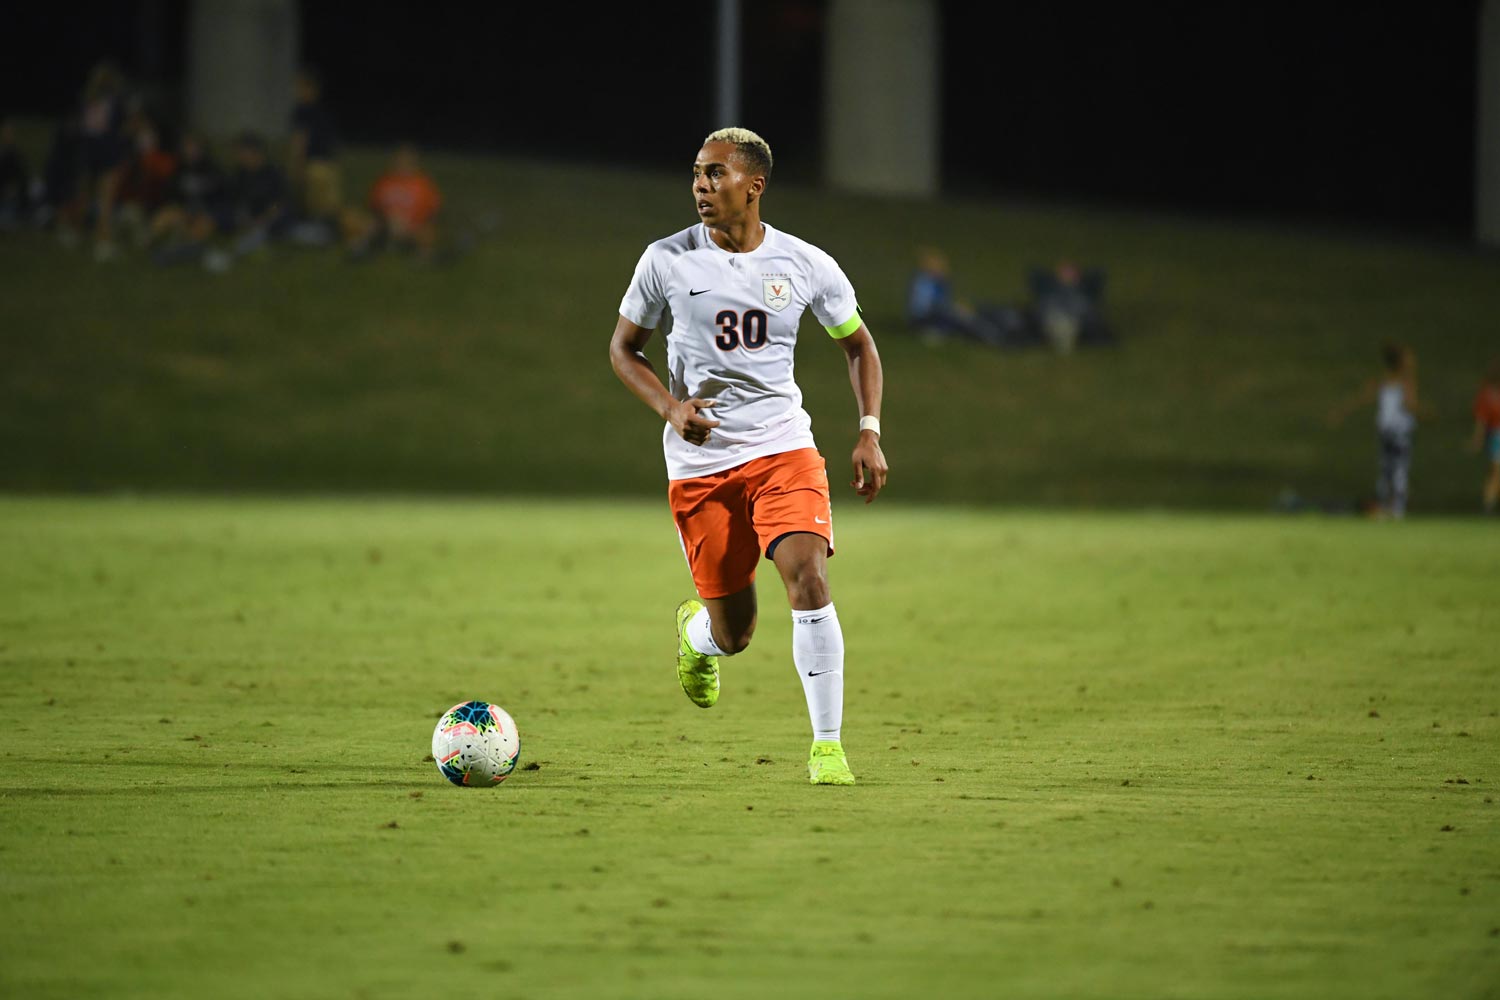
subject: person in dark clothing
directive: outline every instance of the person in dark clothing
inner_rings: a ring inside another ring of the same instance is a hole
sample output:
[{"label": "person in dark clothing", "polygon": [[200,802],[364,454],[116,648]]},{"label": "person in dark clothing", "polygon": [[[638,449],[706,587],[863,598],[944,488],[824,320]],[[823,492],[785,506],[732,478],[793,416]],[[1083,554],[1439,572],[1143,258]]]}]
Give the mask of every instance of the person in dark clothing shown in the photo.
[{"label": "person in dark clothing", "polygon": [[227,230],[231,224],[226,212],[227,183],[223,170],[209,153],[199,136],[189,133],[181,140],[179,168],[173,178],[169,194],[169,202],[182,208],[191,215],[209,215],[218,228]]},{"label": "person in dark clothing", "polygon": [[0,230],[13,229],[25,223],[30,216],[31,202],[31,177],[25,158],[17,146],[14,125],[10,120],[0,120]]},{"label": "person in dark clothing", "polygon": [[82,178],[82,147],[76,118],[69,117],[60,122],[55,129],[43,167],[41,203],[38,209],[37,221],[41,225],[55,224],[59,237],[65,241],[76,238],[76,229],[78,221],[79,191]]},{"label": "person in dark clothing", "polygon": [[321,80],[315,71],[305,67],[297,76],[297,99],[290,117],[290,174],[301,200],[300,206],[305,219],[328,222],[337,218],[342,206],[341,175],[337,159],[338,139],[333,119],[323,102]]},{"label": "person in dark clothing", "polygon": [[210,155],[199,137],[189,133],[181,139],[179,164],[168,186],[165,203],[151,219],[151,240],[158,248],[154,258],[161,264],[182,263],[199,260],[215,233],[232,233],[234,224],[225,173]]},{"label": "person in dark clothing", "polygon": [[[91,73],[80,105],[79,118],[84,183],[83,198],[92,196],[95,225],[95,258],[102,263],[115,257],[112,228],[116,196],[123,169],[130,152],[129,142],[125,133],[126,105],[125,80],[113,63],[106,61],[98,64]],[[74,215],[86,216],[90,207],[86,202],[74,210]]]},{"label": "person in dark clothing", "polygon": [[269,159],[266,141],[258,134],[246,132],[237,139],[235,152],[236,168],[230,180],[229,190],[238,249],[242,253],[255,249],[271,238],[279,236],[287,221],[288,190],[284,175]]},{"label": "person in dark clothing", "polygon": [[236,141],[234,149],[235,167],[229,179],[227,190],[227,214],[233,238],[231,251],[211,250],[204,255],[203,262],[207,269],[216,273],[228,270],[236,258],[255,252],[272,240],[284,237],[292,219],[288,210],[288,189],[284,175],[270,160],[265,139],[254,132],[243,132]]},{"label": "person in dark clothing", "polygon": [[1106,275],[1100,267],[1081,269],[1071,261],[1063,260],[1051,269],[1033,268],[1027,280],[1032,295],[1035,323],[1046,342],[1059,354],[1071,353],[1076,346],[1113,345],[1117,338],[1103,315],[1103,299]]}]

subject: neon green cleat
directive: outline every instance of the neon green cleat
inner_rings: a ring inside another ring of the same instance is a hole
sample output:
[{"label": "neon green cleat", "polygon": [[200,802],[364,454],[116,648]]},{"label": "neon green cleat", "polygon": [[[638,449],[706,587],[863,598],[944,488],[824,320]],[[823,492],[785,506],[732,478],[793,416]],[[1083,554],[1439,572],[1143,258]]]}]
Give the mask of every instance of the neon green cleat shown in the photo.
[{"label": "neon green cleat", "polygon": [[809,782],[815,785],[853,785],[857,782],[849,767],[845,753],[840,743],[836,741],[815,741],[812,745],[808,764]]},{"label": "neon green cleat", "polygon": [[677,663],[678,676],[683,689],[691,701],[702,708],[710,708],[717,702],[720,690],[718,657],[700,654],[690,644],[685,631],[687,624],[704,606],[699,600],[690,598],[679,605],[676,611],[677,632],[679,640]]}]

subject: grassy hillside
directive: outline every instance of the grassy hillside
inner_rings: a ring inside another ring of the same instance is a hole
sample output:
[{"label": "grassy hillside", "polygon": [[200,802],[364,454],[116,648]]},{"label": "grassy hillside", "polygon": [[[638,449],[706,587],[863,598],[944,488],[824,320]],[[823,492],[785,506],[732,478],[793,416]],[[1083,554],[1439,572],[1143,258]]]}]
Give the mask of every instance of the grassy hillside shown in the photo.
[{"label": "grassy hillside", "polygon": [[[1386,336],[1413,342],[1436,417],[1419,432],[1414,477],[1414,510],[1474,508],[1478,462],[1461,451],[1470,399],[1486,356],[1500,352],[1500,267],[1494,259],[1451,248],[1270,227],[990,202],[889,202],[773,186],[766,218],[831,250],[855,281],[887,364],[886,442],[897,497],[974,502],[1264,507],[1283,486],[1341,501],[1369,491],[1374,455],[1367,413],[1332,431],[1323,413],[1376,370],[1376,345]],[[662,477],[654,419],[615,382],[604,353],[620,296],[645,242],[692,222],[687,179],[504,160],[434,156],[431,164],[459,218],[497,212],[499,231],[451,268],[421,270],[394,258],[351,267],[330,251],[281,250],[217,277],[192,269],[163,271],[134,256],[104,267],[37,234],[0,236],[0,487],[24,490],[379,490],[535,493],[658,493]],[[1025,267],[1065,256],[1109,267],[1111,312],[1126,341],[1121,349],[1066,358],[916,342],[902,331],[901,305],[915,245],[930,242],[949,249],[960,291],[974,298],[1019,301]],[[841,465],[855,417],[840,352],[807,320],[798,368],[825,454]],[[377,165],[371,154],[353,157],[351,190],[358,190]]]},{"label": "grassy hillside", "polygon": [[[849,651],[844,741],[860,785],[844,789],[807,786],[808,718],[789,658],[790,623],[774,574],[762,578],[763,622],[752,648],[725,663],[723,698],[711,712],[692,707],[677,687],[669,622],[688,577],[659,503],[25,500],[0,500],[0,992],[6,997],[409,997],[444,992],[530,998],[971,997],[1228,1000],[1494,998],[1500,961],[1500,712],[1492,587],[1500,535],[1476,520],[1436,519],[1407,526],[1252,517],[950,511],[882,505],[841,514],[832,580]],[[517,718],[525,765],[497,790],[454,789],[424,759],[438,714],[471,696],[499,701]]]}]

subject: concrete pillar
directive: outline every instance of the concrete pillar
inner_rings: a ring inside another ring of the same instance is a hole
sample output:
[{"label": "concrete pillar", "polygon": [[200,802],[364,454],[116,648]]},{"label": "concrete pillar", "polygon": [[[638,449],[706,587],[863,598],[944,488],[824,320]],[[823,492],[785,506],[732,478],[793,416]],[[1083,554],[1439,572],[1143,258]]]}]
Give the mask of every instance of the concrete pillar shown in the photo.
[{"label": "concrete pillar", "polygon": [[225,136],[250,128],[274,139],[285,135],[293,97],[300,44],[298,0],[193,0],[189,15],[188,36],[188,114],[194,127],[210,135]]},{"label": "concrete pillar", "polygon": [[1493,247],[1500,247],[1500,0],[1482,0],[1479,13],[1477,65],[1475,196],[1475,236],[1479,243]]},{"label": "concrete pillar", "polygon": [[826,180],[834,187],[863,193],[934,196],[939,190],[939,92],[940,24],[937,0],[831,0],[827,18],[824,123]]}]

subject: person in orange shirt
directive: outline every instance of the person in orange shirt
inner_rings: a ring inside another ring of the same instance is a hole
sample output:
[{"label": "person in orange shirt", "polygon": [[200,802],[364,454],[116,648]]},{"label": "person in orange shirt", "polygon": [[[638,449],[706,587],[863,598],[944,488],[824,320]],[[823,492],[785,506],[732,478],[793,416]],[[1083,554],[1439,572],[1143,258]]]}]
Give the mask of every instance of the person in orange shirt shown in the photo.
[{"label": "person in orange shirt", "polygon": [[1479,451],[1482,445],[1487,461],[1487,472],[1482,491],[1483,506],[1486,513],[1494,513],[1500,500],[1500,358],[1491,363],[1474,401],[1473,408],[1475,423],[1470,443],[1470,450]]},{"label": "person in orange shirt", "polygon": [[142,115],[134,119],[133,153],[120,169],[115,194],[115,202],[120,220],[136,233],[137,241],[143,245],[150,240],[149,220],[166,202],[178,165],[177,157],[172,151],[161,146],[158,129],[150,119]]},{"label": "person in orange shirt", "polygon": [[438,234],[436,219],[442,204],[441,193],[429,175],[422,170],[415,147],[404,143],[395,153],[388,170],[377,179],[370,189],[366,209],[353,209],[346,212],[345,229],[351,256],[364,257],[381,241],[414,247],[421,257],[430,259],[437,244]]}]

